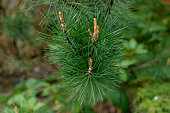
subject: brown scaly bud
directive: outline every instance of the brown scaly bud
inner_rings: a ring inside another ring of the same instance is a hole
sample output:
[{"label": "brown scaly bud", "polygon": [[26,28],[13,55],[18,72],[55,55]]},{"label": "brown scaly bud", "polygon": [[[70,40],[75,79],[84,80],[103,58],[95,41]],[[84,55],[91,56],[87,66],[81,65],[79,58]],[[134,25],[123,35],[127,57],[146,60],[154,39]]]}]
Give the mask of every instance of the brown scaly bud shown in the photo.
[{"label": "brown scaly bud", "polygon": [[95,41],[97,41],[99,30],[99,26],[97,25],[97,21],[95,17],[94,20],[94,32],[92,38],[93,43]]},{"label": "brown scaly bud", "polygon": [[18,109],[16,105],[15,108],[15,113],[18,113]]},{"label": "brown scaly bud", "polygon": [[89,33],[91,37],[92,38],[93,38],[92,33],[90,29],[88,29]]},{"label": "brown scaly bud", "polygon": [[99,26],[97,26],[97,39],[99,35]]},{"label": "brown scaly bud", "polygon": [[99,26],[97,25],[97,21],[95,17],[94,19],[94,31],[93,35],[90,29],[88,29],[88,30],[93,42],[95,41],[96,43],[99,33]]},{"label": "brown scaly bud", "polygon": [[94,39],[96,37],[97,31],[97,22],[95,17],[94,19]]},{"label": "brown scaly bud", "polygon": [[89,58],[89,68],[92,68],[92,60],[93,59]]},{"label": "brown scaly bud", "polygon": [[89,67],[87,75],[90,76],[92,75],[92,60],[93,59],[89,58]]},{"label": "brown scaly bud", "polygon": [[64,33],[65,31],[65,25],[63,19],[61,11],[60,13],[59,11],[59,15],[61,23],[63,30]]}]

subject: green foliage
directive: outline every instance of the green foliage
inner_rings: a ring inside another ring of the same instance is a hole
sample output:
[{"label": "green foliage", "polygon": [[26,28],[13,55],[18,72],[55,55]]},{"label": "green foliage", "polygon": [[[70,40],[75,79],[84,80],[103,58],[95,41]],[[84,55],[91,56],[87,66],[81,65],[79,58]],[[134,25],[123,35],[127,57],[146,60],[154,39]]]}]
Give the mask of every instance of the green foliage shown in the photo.
[{"label": "green foliage", "polygon": [[[131,99],[133,102],[132,104],[133,108],[132,112],[137,113],[166,113],[170,112],[169,109],[169,90],[168,85],[169,87],[169,81],[170,71],[169,73],[170,68],[167,64],[167,61],[170,56],[169,52],[169,48],[170,42],[169,33],[170,27],[168,26],[169,18],[168,9],[169,11],[169,6],[164,6],[161,0],[141,0],[137,3],[137,7],[134,11],[137,13],[133,17],[135,18],[136,22],[135,32],[132,32],[133,39],[130,37],[129,41],[125,42],[125,47],[126,51],[125,52],[126,60],[122,61],[124,66],[128,69],[125,71],[128,76],[128,83],[127,90],[130,91]],[[138,44],[139,46],[139,52],[137,52]]]},{"label": "green foliage", "polygon": [[169,86],[170,84],[168,83],[161,83],[157,82],[159,83],[149,84],[151,85],[146,85],[143,87],[139,87],[136,92],[136,97],[133,101],[133,103],[137,105],[137,106],[134,107],[135,111],[135,113],[142,113],[140,112],[149,113],[166,113],[170,112],[170,103],[169,105],[170,99],[170,91]]},{"label": "green foliage", "polygon": [[95,111],[88,106],[80,106],[80,104],[74,103],[69,99],[69,95],[67,91],[67,89],[63,89],[60,84],[55,82],[54,80],[57,80],[56,75],[50,75],[50,76],[44,79],[45,80],[32,79],[26,80],[17,85],[13,92],[11,97],[6,97],[6,100],[4,96],[0,96],[0,102],[4,102],[5,105],[7,103],[8,108],[7,106],[5,109],[5,113],[14,113],[14,106],[17,106],[20,112],[27,113],[54,113],[54,111],[57,111],[61,113],[64,113],[68,111],[72,111],[75,113],[87,113]]},{"label": "green foliage", "polygon": [[[18,106],[18,112],[25,113],[42,113],[40,112],[49,113],[55,113],[51,111],[47,111],[46,109],[48,108],[45,106],[45,103],[39,102],[37,102],[36,98],[31,98],[27,99],[23,96],[22,95],[18,95],[16,96],[12,99],[8,101],[8,104],[12,106],[13,106],[15,106],[13,105]],[[13,108],[5,110],[5,113],[15,113],[14,108],[14,107]]]},{"label": "green foliage", "polygon": [[0,18],[1,20],[2,25],[1,23],[2,30],[0,31],[3,31],[2,36],[1,35],[0,38],[1,41],[0,46],[0,72],[2,76],[6,76],[10,75],[14,76],[15,75],[20,75],[27,72],[28,71],[30,71],[32,67],[32,63],[29,61],[32,56],[36,56],[35,50],[40,46],[40,42],[36,41],[33,38],[33,32],[34,28],[32,25],[32,17],[28,14],[27,14],[20,9],[15,10],[15,9],[12,11],[6,11],[6,13]]},{"label": "green foliage", "polygon": [[3,18],[2,17],[3,27],[5,32],[11,39],[12,40],[20,39],[23,40],[30,38],[31,24],[31,20],[32,20],[30,16],[25,14],[24,12],[19,11],[15,14],[14,12],[13,15],[6,14],[8,15],[6,16]]},{"label": "green foliage", "polygon": [[7,103],[7,102],[9,98],[9,96],[1,95],[0,98],[0,103],[3,104]]},{"label": "green foliage", "polygon": [[[165,81],[169,81],[170,79],[170,73],[169,75],[170,71],[170,68],[167,64],[167,60],[170,56],[170,54],[166,54],[162,57],[161,58],[161,59],[154,63],[152,63],[146,68],[139,70],[138,69],[135,73],[139,76],[138,77],[142,75],[143,74],[150,76],[152,76],[152,78],[156,81],[164,80]],[[151,56],[152,59],[150,60],[155,59],[153,58],[155,57]],[[164,50],[162,53],[165,52]],[[158,56],[160,55],[158,54],[157,54]],[[146,58],[145,56],[144,58]],[[157,56],[156,58],[158,58]]]},{"label": "green foliage", "polygon": [[145,49],[143,44],[139,44],[135,39],[130,39],[129,41],[125,41],[124,44],[124,46],[125,50],[126,50],[124,54],[126,55],[124,56],[128,59],[122,61],[120,65],[126,68],[132,65],[137,63],[137,55],[146,54],[148,52],[147,49]]},{"label": "green foliage", "polygon": [[129,111],[129,99],[125,92],[123,92],[125,91],[120,88],[115,87],[114,90],[114,92],[110,94],[109,95],[111,99],[111,101],[114,107],[115,106],[117,107],[120,108],[122,113],[128,113]]},{"label": "green foliage", "polygon": [[[17,106],[18,108],[18,112],[27,113],[54,113],[54,111],[53,110],[49,110],[48,104],[49,104],[48,102],[54,103],[55,102],[50,100],[55,100],[56,94],[57,96],[57,91],[60,89],[58,88],[57,87],[55,83],[55,85],[51,85],[45,81],[41,81],[37,79],[29,79],[29,80],[21,82],[21,83],[17,85],[13,92],[12,96],[8,99],[7,103],[8,107],[3,111],[6,113],[15,113],[14,110],[14,106]],[[60,98],[61,98],[64,96],[62,95]],[[56,92],[52,92],[55,91],[56,91]]]},{"label": "green foliage", "polygon": [[138,11],[139,10],[134,17],[136,21],[136,26],[135,39],[139,42],[141,42],[146,45],[145,46],[149,52],[147,53],[149,54],[138,55],[136,56],[138,65],[146,64],[148,63],[149,65],[140,69],[136,71],[135,72],[135,73],[138,77],[141,76],[141,73],[144,73],[148,75],[153,77],[154,79],[161,80],[159,79],[169,80],[169,70],[170,70],[169,66],[165,65],[167,64],[167,60],[170,56],[168,55],[170,55],[168,51],[169,49],[170,41],[169,32],[170,28],[167,23],[169,16],[168,12],[169,8],[168,6],[163,6],[163,3],[162,5],[161,0],[156,0],[148,1],[146,0],[142,1],[142,0],[138,3],[139,5]]},{"label": "green foliage", "polygon": [[144,40],[143,42],[149,41],[147,42],[152,43],[159,41],[161,41],[163,36],[164,36],[164,32],[166,31],[166,27],[163,25],[163,21],[161,21],[166,15],[167,17],[167,13],[164,6],[163,6],[161,2],[163,0],[154,0],[150,1],[144,0],[140,0],[140,2],[138,2],[140,5],[138,9],[139,9],[139,11],[135,17],[137,22],[136,29],[136,34],[137,39]]},{"label": "green foliage", "polygon": [[[25,113],[29,112],[34,113],[41,113],[42,111],[46,113],[47,112],[52,113],[56,110],[62,113],[66,112],[71,110],[72,112],[77,113],[94,113],[94,110],[88,106],[83,106],[77,103],[72,102],[69,98],[68,89],[63,89],[60,85],[59,83],[55,83],[54,80],[60,79],[55,77],[57,76],[55,75],[50,75],[50,76],[41,81],[37,79],[31,79],[24,81],[17,85],[13,92],[12,96],[9,98],[8,96],[4,101],[4,97],[2,97],[1,102],[7,103],[8,107],[4,111],[13,113],[14,111],[14,106],[18,106],[19,111]],[[114,92],[107,94],[110,98],[110,100],[106,99],[104,100],[107,101],[111,101],[114,106],[119,107],[122,111],[123,113],[127,113],[129,110],[129,100],[125,93],[122,89],[114,87]]]}]

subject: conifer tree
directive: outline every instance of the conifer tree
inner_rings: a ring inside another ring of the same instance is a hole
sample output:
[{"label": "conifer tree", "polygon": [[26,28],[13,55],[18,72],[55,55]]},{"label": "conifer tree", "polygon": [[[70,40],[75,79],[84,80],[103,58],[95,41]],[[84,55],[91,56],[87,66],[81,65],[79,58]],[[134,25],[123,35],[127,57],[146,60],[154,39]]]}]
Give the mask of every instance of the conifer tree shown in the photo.
[{"label": "conifer tree", "polygon": [[82,103],[91,104],[96,103],[96,102],[105,98],[109,99],[109,95],[114,91],[114,87],[116,87],[122,82],[120,77],[122,70],[121,66],[119,64],[122,59],[122,44],[124,37],[124,33],[127,29],[131,22],[129,14],[129,1],[109,0],[110,1],[102,0],[104,1],[89,0],[69,1],[71,2],[56,0],[46,0],[48,1],[40,0],[36,1],[29,0],[28,4],[29,3],[34,3],[33,7],[37,5],[44,4],[49,5],[48,9],[42,13],[43,17],[43,21],[41,22],[42,28],[46,28],[47,32],[39,32],[40,36],[43,41],[47,42],[48,46],[48,54],[50,62],[60,65],[59,72],[63,77],[64,86],[68,87],[70,94],[74,101]]}]

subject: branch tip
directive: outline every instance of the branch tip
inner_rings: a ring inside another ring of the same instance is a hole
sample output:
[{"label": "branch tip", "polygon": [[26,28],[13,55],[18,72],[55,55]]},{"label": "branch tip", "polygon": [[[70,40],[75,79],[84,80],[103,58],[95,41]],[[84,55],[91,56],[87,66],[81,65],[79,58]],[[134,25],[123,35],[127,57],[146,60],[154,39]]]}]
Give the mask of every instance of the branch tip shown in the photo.
[{"label": "branch tip", "polygon": [[61,23],[63,30],[64,33],[65,31],[65,25],[63,19],[62,14],[59,10],[59,15]]},{"label": "branch tip", "polygon": [[16,105],[15,108],[15,113],[18,113],[18,109]]},{"label": "branch tip", "polygon": [[93,38],[92,33],[90,29],[88,29],[89,33],[91,37],[92,38]]},{"label": "branch tip", "polygon": [[93,59],[89,58],[89,68],[92,68],[92,60]]},{"label": "branch tip", "polygon": [[92,58],[90,56],[89,61],[89,67],[88,71],[87,76],[91,76],[92,74]]}]

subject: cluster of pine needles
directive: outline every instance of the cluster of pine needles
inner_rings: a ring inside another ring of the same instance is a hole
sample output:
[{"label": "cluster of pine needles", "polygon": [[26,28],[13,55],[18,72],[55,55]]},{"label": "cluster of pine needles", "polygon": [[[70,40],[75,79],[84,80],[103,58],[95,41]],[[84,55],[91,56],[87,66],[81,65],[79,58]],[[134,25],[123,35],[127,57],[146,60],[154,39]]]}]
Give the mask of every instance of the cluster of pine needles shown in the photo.
[{"label": "cluster of pine needles", "polygon": [[[122,44],[124,37],[123,33],[127,27],[128,16],[125,18],[122,17],[126,15],[124,12],[129,8],[125,6],[125,9],[122,8],[124,3],[120,2],[109,2],[106,8],[99,6],[103,3],[96,4],[96,6],[92,6],[92,4],[84,5],[79,3],[72,5],[64,2],[61,6],[56,6],[52,7],[52,4],[49,5],[50,7],[42,13],[41,13],[44,18],[41,24],[43,28],[47,29],[48,33],[39,32],[41,39],[48,44],[47,52],[48,50],[47,56],[49,56],[49,61],[60,66],[59,70],[59,74],[63,76],[63,86],[66,86],[73,100],[81,103],[92,104],[98,101],[106,98],[109,99],[109,95],[114,91],[114,87],[117,87],[121,81],[120,76],[122,69],[119,64],[122,59]],[[89,28],[91,28],[94,27],[93,35]],[[99,25],[100,27],[100,33],[99,30]],[[92,22],[94,19],[94,23]]]}]

